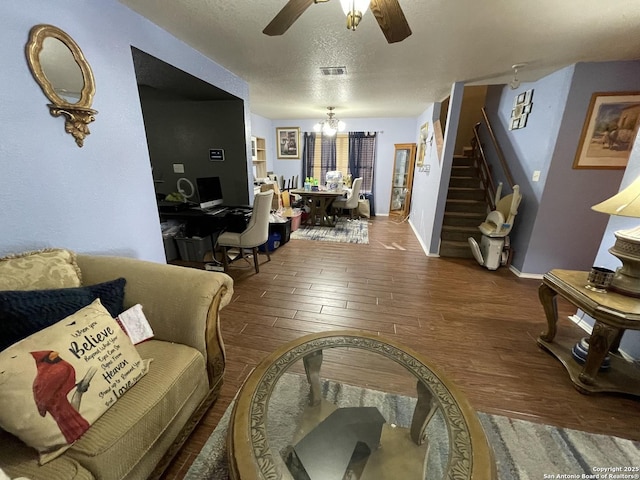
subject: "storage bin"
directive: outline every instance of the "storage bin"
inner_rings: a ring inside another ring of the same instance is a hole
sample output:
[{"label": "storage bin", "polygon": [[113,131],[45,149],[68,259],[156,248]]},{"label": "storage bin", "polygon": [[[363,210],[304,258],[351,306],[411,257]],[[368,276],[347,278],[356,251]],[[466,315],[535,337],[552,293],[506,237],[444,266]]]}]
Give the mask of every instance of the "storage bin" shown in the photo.
[{"label": "storage bin", "polygon": [[291,232],[293,232],[297,230],[300,226],[301,225],[302,213],[301,211],[297,212],[297,213],[290,217],[291,223]]},{"label": "storage bin", "polygon": [[269,223],[269,233],[276,233],[280,234],[280,246],[286,243],[290,240],[291,228],[292,221],[289,218],[286,222],[280,223]]},{"label": "storage bin", "polygon": [[211,238],[211,236],[207,236],[203,237],[176,237],[175,240],[177,244],[181,260],[188,261],[203,262],[208,253],[213,258],[213,248]]},{"label": "storage bin", "polygon": [[163,236],[163,240],[166,259],[167,262],[170,262],[179,258],[178,250],[174,236]]},{"label": "storage bin", "polygon": [[268,245],[269,252],[273,251],[279,247],[281,238],[280,234],[276,232],[270,234],[266,243],[258,247],[259,251],[266,252],[266,246]]}]

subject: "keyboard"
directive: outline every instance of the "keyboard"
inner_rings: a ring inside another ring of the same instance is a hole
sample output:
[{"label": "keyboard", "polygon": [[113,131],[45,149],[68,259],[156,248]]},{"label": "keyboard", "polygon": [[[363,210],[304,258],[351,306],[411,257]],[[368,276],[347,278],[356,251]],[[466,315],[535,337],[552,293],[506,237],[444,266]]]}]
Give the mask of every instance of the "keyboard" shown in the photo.
[{"label": "keyboard", "polygon": [[202,211],[208,215],[217,215],[226,211],[227,210],[226,207],[221,208],[212,210],[204,210]]}]

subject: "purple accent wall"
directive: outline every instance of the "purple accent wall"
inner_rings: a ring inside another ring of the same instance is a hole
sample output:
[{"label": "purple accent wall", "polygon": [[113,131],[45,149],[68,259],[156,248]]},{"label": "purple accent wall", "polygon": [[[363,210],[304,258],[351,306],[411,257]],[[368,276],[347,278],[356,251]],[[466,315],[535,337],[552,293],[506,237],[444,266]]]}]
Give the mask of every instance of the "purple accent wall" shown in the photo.
[{"label": "purple accent wall", "polygon": [[[623,170],[575,170],[572,166],[591,96],[593,92],[639,90],[640,62],[608,62],[579,64],[563,69],[536,82],[523,85],[515,92],[506,87],[490,87],[487,96],[487,111],[501,146],[511,166],[516,183],[520,184],[523,198],[511,237],[515,253],[512,265],[523,274],[542,274],[553,268],[586,270],[591,267],[600,245],[608,219],[590,210],[590,206],[617,192],[623,175]],[[507,127],[513,105],[514,94],[534,88],[532,111],[525,129],[509,131]],[[530,181],[534,170],[541,170],[540,182]]]}]

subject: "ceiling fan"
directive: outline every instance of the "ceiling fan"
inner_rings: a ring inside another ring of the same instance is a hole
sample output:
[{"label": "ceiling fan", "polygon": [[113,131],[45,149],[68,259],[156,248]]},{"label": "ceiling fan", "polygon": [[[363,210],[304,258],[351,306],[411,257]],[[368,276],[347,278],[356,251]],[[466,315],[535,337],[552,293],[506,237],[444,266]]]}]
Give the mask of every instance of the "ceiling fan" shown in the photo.
[{"label": "ceiling fan", "polygon": [[[400,42],[412,34],[403,12],[397,0],[372,0],[368,1],[348,0],[341,0],[347,19],[347,28],[355,30],[367,6],[370,8],[388,42],[393,43]],[[323,3],[330,0],[289,0],[263,31],[264,35],[275,36],[284,34],[287,30],[312,3]],[[362,3],[364,7],[357,6]]]}]

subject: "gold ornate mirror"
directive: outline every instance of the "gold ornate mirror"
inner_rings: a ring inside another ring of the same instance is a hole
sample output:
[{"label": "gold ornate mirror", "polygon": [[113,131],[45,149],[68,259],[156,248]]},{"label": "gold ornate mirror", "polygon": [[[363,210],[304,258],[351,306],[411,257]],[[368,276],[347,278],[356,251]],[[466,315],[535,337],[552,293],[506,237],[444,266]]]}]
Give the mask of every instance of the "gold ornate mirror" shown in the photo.
[{"label": "gold ornate mirror", "polygon": [[31,71],[46,97],[52,102],[48,105],[51,115],[56,116],[65,115],[65,131],[73,136],[78,146],[82,148],[85,137],[90,134],[88,124],[94,121],[97,111],[91,109],[95,88],[94,78],[90,67],[79,47],[69,35],[55,26],[42,24],[34,26],[31,30],[26,49],[26,55]]}]

